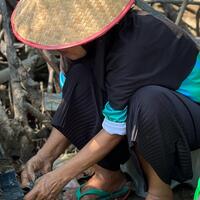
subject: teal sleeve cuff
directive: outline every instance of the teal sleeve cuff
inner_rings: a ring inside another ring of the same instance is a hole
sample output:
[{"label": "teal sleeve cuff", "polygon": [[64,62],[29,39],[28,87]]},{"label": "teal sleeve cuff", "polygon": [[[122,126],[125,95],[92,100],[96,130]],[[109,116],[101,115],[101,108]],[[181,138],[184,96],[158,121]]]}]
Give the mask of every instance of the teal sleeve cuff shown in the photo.
[{"label": "teal sleeve cuff", "polygon": [[116,110],[112,108],[109,102],[107,102],[103,111],[103,114],[106,119],[112,122],[122,123],[126,122],[127,116],[127,107],[124,108],[126,109],[120,110]]}]

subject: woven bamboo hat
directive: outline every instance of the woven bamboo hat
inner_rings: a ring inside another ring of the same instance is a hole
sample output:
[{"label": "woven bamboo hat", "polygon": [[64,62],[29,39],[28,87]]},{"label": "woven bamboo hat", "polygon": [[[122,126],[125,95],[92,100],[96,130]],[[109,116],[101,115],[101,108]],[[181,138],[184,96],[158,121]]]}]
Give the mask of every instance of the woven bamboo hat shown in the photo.
[{"label": "woven bamboo hat", "polygon": [[134,3],[134,0],[21,0],[18,4],[12,15],[11,21],[13,32],[18,39],[24,43],[37,48],[53,50],[54,49],[63,49],[87,43],[102,35],[112,28],[117,23],[121,20],[130,9]]}]

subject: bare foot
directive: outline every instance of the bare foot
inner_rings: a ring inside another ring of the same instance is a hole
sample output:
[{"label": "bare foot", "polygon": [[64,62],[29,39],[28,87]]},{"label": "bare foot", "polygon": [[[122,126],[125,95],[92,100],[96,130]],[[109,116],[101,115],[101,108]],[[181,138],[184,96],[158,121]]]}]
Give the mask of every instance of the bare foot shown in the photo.
[{"label": "bare foot", "polygon": [[[84,186],[82,189],[82,192],[87,191],[87,190],[92,188],[99,189],[109,192],[113,192],[118,190],[127,182],[125,177],[121,171],[113,171],[107,170],[97,165],[95,167],[95,173],[88,181]],[[98,196],[92,195],[88,195],[84,197],[80,200],[85,200],[94,199]],[[69,200],[74,200],[76,199],[74,195],[74,198],[73,198]]]}]

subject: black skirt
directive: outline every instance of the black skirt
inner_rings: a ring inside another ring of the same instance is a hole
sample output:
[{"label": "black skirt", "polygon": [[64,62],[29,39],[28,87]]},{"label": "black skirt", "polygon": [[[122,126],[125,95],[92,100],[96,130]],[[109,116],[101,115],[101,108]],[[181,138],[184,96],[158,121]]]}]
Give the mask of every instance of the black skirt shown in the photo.
[{"label": "black skirt", "polygon": [[169,185],[172,179],[181,182],[192,178],[192,167],[190,151],[200,148],[200,105],[192,101],[181,94],[163,87],[157,86],[147,86],[140,89],[134,94],[129,103],[129,110],[127,124],[127,132],[130,150],[134,150],[135,146],[137,149],[144,158],[153,168],[161,179]]},{"label": "black skirt", "polygon": [[[165,182],[169,184],[172,179],[181,182],[191,178],[192,176],[192,169],[190,151],[200,147],[200,106],[196,103],[176,92],[160,86],[146,86],[136,91],[130,100],[128,108],[127,131],[127,136],[131,152],[134,153],[134,147],[136,146],[141,154],[154,169],[160,178]],[[63,100],[53,118],[52,125],[65,135],[72,143],[80,149],[93,137],[102,129],[102,122],[101,105],[99,105],[99,97],[97,93],[96,83],[92,77],[91,69],[83,65],[75,65],[67,75],[67,80],[63,89]],[[127,158],[129,157],[119,153],[116,157]]]}]

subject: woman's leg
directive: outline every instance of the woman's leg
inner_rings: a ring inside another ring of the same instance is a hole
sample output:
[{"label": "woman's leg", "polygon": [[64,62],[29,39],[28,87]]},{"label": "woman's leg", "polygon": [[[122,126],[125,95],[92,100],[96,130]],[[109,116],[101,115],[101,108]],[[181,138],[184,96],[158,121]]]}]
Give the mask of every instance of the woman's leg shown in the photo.
[{"label": "woman's leg", "polygon": [[104,190],[112,192],[120,188],[126,181],[125,177],[121,171],[120,169],[120,165],[125,163],[128,160],[129,156],[129,152],[127,140],[126,138],[102,160],[94,167],[95,171],[95,173],[93,177],[88,181],[87,186],[100,188]]},{"label": "woman's leg", "polygon": [[149,163],[138,153],[137,153],[139,160],[141,164],[143,170],[147,178],[148,184],[148,193],[146,199],[147,200],[173,200],[173,193],[169,185],[162,181],[158,175],[156,173]]},{"label": "woman's leg", "polygon": [[192,170],[190,150],[200,147],[200,128],[199,124],[200,116],[200,106],[180,94],[165,88],[157,86],[148,86],[138,90],[133,96],[130,102],[128,118],[128,138],[131,145],[131,149],[137,148],[136,154],[138,155],[140,162],[147,179],[148,185],[148,194],[147,199],[157,200],[161,194],[163,200],[165,195],[167,199],[172,200],[172,194],[169,185],[172,179],[182,182],[192,177]]}]

